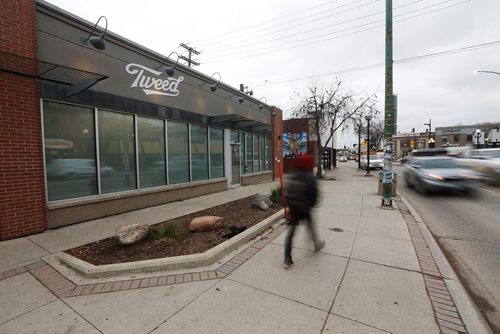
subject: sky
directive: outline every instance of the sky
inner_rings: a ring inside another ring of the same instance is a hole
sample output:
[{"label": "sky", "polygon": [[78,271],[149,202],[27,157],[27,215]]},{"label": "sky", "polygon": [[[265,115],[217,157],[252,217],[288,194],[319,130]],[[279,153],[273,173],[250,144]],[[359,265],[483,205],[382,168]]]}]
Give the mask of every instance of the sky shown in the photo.
[{"label": "sky", "polygon": [[[254,97],[282,109],[286,118],[290,118],[295,92],[305,92],[314,79],[328,84],[340,80],[346,90],[359,97],[376,94],[378,98],[377,109],[382,111],[378,119],[383,119],[385,76],[384,72],[385,52],[385,0],[255,0],[248,2],[229,0],[193,0],[177,1],[151,0],[115,0],[99,1],[49,0],[48,2],[91,22],[95,22],[103,14],[108,20],[108,30],[143,46],[167,56],[174,52],[187,56],[186,50],[178,46],[182,42],[201,52],[193,58],[202,64],[194,68],[208,75],[219,72],[223,82],[236,88],[243,84],[253,91]],[[500,72],[500,0],[393,0],[393,27],[394,93],[398,95],[398,132],[425,131],[431,118],[432,130],[436,127],[473,124],[485,122],[500,122],[500,74],[488,73],[473,74],[475,70]],[[352,146],[358,139],[351,129],[337,134],[337,147]]]}]

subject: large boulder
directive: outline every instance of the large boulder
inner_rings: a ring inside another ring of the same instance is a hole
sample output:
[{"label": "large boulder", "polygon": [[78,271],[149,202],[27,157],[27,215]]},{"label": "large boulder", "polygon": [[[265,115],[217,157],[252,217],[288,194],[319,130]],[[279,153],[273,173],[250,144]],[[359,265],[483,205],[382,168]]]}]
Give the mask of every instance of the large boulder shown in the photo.
[{"label": "large boulder", "polygon": [[120,226],[115,230],[115,235],[120,243],[124,245],[128,245],[133,244],[142,240],[146,238],[147,235],[150,228],[148,224],[133,224]]},{"label": "large boulder", "polygon": [[212,230],[219,229],[223,227],[223,218],[218,216],[203,216],[201,217],[197,217],[193,219],[190,223],[190,232],[199,232]]},{"label": "large boulder", "polygon": [[252,203],[251,207],[257,208],[262,210],[266,210],[274,204],[271,200],[270,198],[270,194],[266,193],[262,193],[258,194]]}]

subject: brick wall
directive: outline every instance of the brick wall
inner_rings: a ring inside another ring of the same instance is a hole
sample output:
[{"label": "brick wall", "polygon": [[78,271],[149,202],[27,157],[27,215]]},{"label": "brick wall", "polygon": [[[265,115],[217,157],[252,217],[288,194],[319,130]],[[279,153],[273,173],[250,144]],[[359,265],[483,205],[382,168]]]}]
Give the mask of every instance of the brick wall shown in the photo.
[{"label": "brick wall", "polygon": [[[41,125],[41,120],[39,106],[39,86],[37,80],[24,76],[0,71],[0,234],[0,239],[4,240],[42,231],[46,228],[46,218]],[[35,2],[31,0],[1,1],[0,8],[0,51],[3,59],[19,56],[36,60],[37,54],[36,17]],[[24,68],[19,71],[25,73],[33,72],[34,68]]]}]

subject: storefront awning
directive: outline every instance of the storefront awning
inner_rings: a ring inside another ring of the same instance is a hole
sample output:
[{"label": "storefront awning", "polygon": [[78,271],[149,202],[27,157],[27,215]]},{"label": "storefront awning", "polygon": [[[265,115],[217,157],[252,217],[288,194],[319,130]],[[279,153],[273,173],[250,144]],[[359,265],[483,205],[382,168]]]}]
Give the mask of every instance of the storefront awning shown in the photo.
[{"label": "storefront awning", "polygon": [[107,76],[100,74],[40,61],[36,59],[21,56],[1,51],[0,54],[0,70],[2,71],[48,81],[61,83],[70,85],[67,92],[68,96],[78,93],[89,88],[100,81],[108,78]]}]

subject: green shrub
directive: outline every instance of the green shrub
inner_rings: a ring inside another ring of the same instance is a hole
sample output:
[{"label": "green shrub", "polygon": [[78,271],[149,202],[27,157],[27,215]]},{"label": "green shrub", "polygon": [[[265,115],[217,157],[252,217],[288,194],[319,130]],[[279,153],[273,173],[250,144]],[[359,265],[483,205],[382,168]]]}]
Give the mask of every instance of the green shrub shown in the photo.
[{"label": "green shrub", "polygon": [[179,230],[179,226],[174,221],[166,223],[158,228],[151,228],[148,232],[147,238],[154,240],[158,240],[166,238],[170,238],[174,237],[178,234]]},{"label": "green shrub", "polygon": [[271,189],[271,194],[270,198],[272,202],[276,205],[281,207],[282,205],[282,190],[281,186],[278,186],[278,187]]}]

